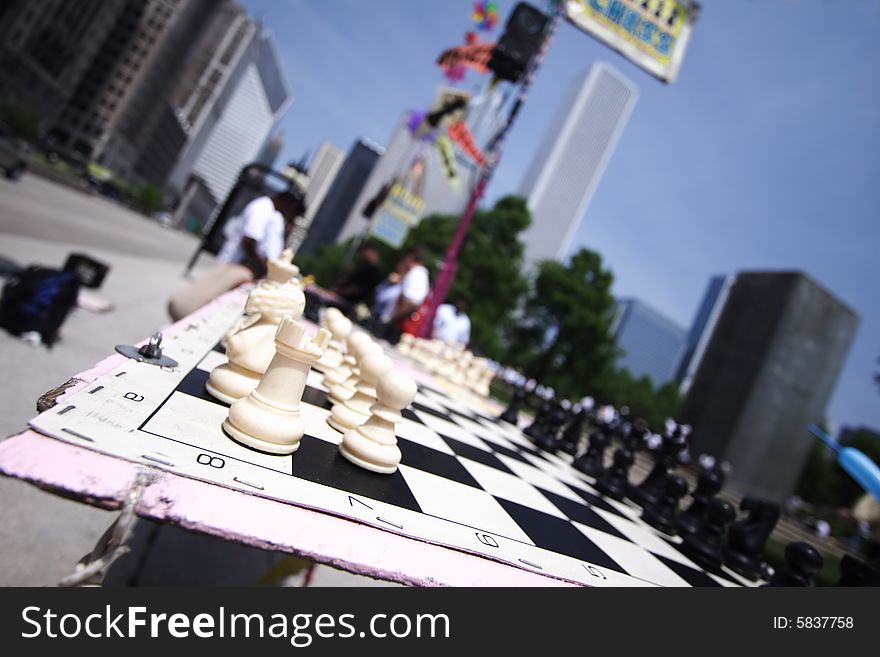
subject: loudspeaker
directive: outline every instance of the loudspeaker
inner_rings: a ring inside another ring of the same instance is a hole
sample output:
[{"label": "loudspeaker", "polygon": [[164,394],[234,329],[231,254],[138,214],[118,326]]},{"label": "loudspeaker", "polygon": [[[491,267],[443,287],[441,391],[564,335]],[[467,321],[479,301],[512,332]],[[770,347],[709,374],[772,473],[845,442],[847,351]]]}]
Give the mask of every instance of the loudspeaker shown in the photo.
[{"label": "loudspeaker", "polygon": [[525,2],[521,2],[516,5],[505,26],[505,30],[493,51],[488,66],[498,78],[512,82],[518,82],[527,69],[531,61],[538,51],[542,43],[545,29],[549,19],[544,13]]}]

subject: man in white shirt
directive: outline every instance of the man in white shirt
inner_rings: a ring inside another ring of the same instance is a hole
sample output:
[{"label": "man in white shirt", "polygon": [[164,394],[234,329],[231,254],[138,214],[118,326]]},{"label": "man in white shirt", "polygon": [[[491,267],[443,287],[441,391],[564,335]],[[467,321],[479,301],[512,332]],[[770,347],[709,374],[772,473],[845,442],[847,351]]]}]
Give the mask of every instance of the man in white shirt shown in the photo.
[{"label": "man in white shirt", "polygon": [[465,311],[465,300],[457,296],[452,304],[443,304],[437,307],[433,327],[433,337],[449,343],[460,344],[466,347],[470,341],[471,323],[469,318]]},{"label": "man in white shirt", "polygon": [[229,221],[224,231],[226,241],[217,256],[217,261],[242,264],[252,270],[256,279],[265,276],[267,260],[279,257],[296,218],[305,212],[305,205],[302,195],[289,190],[271,197],[265,196],[259,197],[247,204],[241,214]]},{"label": "man in white shirt", "polygon": [[418,311],[430,292],[430,283],[428,271],[423,263],[424,259],[423,250],[419,247],[414,247],[405,252],[398,269],[402,276],[400,283],[400,291],[393,309],[388,318],[389,336],[390,342],[396,342],[400,335],[407,327],[403,325],[406,320],[412,320],[414,314]]}]

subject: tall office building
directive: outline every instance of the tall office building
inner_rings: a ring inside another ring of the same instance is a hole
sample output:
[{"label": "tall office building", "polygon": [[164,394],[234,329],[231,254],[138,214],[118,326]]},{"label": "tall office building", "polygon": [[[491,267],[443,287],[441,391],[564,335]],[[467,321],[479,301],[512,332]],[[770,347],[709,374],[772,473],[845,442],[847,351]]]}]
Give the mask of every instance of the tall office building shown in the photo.
[{"label": "tall office building", "polygon": [[731,286],[735,280],[735,276],[713,276],[710,281],[688,333],[684,352],[677,369],[675,379],[679,384],[681,394],[686,393],[690,387],[694,376],[718,319]]},{"label": "tall office building", "polygon": [[685,344],[685,330],[674,322],[643,302],[635,299],[622,299],[617,302],[615,315],[611,328],[617,347],[624,353],[616,362],[617,367],[626,369],[636,378],[648,375],[654,385],[662,385],[673,378]]},{"label": "tall office building", "polygon": [[51,126],[70,99],[109,35],[127,4],[127,0],[81,0],[75,3],[64,0],[6,0],[0,7],[0,96],[33,113],[44,126]]},{"label": "tall office building", "polygon": [[[75,89],[58,113],[49,134],[57,149],[86,160],[96,160],[124,178],[135,178],[135,165],[161,115],[156,109],[158,104],[170,94],[180,74],[180,62],[187,59],[201,27],[215,10],[212,0],[125,0],[110,29],[103,37],[97,50],[79,80]],[[113,8],[117,6],[116,2],[107,4]]]},{"label": "tall office building", "polygon": [[248,17],[243,9],[231,0],[216,0],[212,14],[199,26],[199,31],[191,36],[193,42],[190,57],[177,63],[180,73],[170,95],[155,102],[153,110],[157,115],[145,148],[140,154],[136,167],[137,174],[144,179],[168,186],[173,197],[180,194],[193,167],[195,159],[216,125],[244,69],[243,59],[251,42],[259,31],[258,25]]},{"label": "tall office building", "polygon": [[521,236],[525,246],[524,259],[529,264],[545,259],[561,260],[565,257],[580,223],[637,100],[638,91],[636,86],[605,62],[597,62],[585,73],[577,77],[564,97],[522,182],[520,194],[527,199],[532,215],[532,224]]},{"label": "tall office building", "polygon": [[781,501],[792,493],[814,439],[806,432],[808,426],[821,420],[858,325],[859,317],[847,306],[801,272],[750,272],[737,274],[696,371],[682,409],[682,419],[693,426],[694,451],[709,453],[732,464],[730,485],[742,492]]},{"label": "tall office building", "polygon": [[407,115],[400,118],[381,158],[374,168],[359,197],[353,205],[337,238],[340,242],[362,233],[368,228],[369,223],[362,213],[364,208],[391,180],[403,178],[410,170],[415,158],[420,157],[423,163],[421,178],[416,192],[424,201],[423,216],[436,213],[458,215],[463,211],[469,198],[469,192],[475,181],[477,169],[464,158],[457,158],[459,182],[457,188],[453,188],[443,172],[439,154],[433,144],[414,139],[406,124]]},{"label": "tall office building", "polygon": [[306,198],[306,211],[303,217],[299,219],[288,241],[288,246],[296,253],[302,245],[307,236],[312,223],[345,160],[345,153],[329,142],[323,142],[318,150],[307,169],[307,182],[305,186]]},{"label": "tall office building", "polygon": [[306,238],[299,250],[305,253],[313,252],[319,247],[336,241],[346,219],[352,212],[363,195],[363,190],[374,168],[380,160],[382,153],[382,148],[366,140],[360,140],[352,147],[333,180],[333,182],[313,218]]},{"label": "tall office building", "polygon": [[182,190],[191,176],[203,183],[216,202],[221,203],[234,185],[242,168],[257,158],[272,130],[291,102],[291,96],[272,37],[269,33],[261,31],[258,25],[249,20],[244,23],[245,27],[236,65],[219,91],[203,127],[178,160],[170,176],[169,185],[172,189]]}]

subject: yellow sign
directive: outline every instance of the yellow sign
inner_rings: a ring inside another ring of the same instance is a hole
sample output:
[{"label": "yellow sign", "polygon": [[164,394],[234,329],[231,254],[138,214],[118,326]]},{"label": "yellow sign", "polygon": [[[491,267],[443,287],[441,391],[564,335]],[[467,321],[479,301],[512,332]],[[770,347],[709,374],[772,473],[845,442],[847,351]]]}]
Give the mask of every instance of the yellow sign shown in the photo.
[{"label": "yellow sign", "polygon": [[567,19],[580,29],[590,34],[651,74],[665,82],[672,82],[677,76],[692,29],[699,11],[699,5],[689,0],[565,0]]}]

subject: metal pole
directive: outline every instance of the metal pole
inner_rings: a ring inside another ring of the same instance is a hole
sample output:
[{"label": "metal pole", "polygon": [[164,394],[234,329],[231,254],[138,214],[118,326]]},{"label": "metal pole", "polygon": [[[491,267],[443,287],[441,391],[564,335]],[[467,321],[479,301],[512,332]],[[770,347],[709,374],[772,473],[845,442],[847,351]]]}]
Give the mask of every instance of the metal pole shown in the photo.
[{"label": "metal pole", "polygon": [[419,337],[430,337],[437,308],[444,302],[458,268],[458,254],[478,204],[482,197],[500,160],[501,147],[508,132],[526,99],[536,73],[542,63],[560,21],[564,13],[564,2],[559,1],[556,5],[547,28],[541,47],[529,66],[507,119],[505,123],[489,143],[487,150],[487,165],[483,168],[466,207],[459,221],[456,231],[440,266],[437,281],[432,292],[431,300],[424,319],[419,328]]}]

